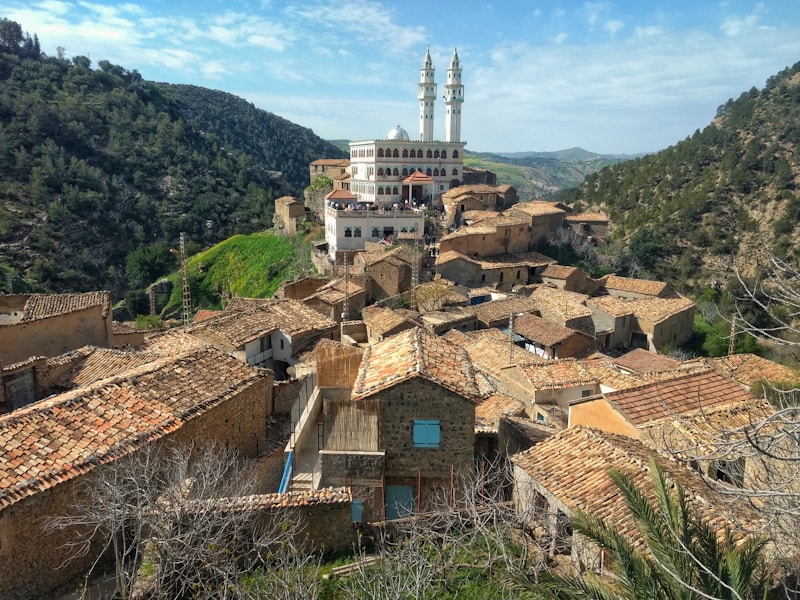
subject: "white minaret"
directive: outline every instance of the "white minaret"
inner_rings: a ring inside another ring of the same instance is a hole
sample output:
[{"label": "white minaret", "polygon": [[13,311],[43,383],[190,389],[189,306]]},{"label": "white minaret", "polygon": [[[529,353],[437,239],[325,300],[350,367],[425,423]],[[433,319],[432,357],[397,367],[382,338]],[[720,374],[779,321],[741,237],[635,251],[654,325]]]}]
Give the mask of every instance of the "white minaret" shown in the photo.
[{"label": "white minaret", "polygon": [[445,142],[461,142],[461,107],[464,100],[464,87],[461,82],[461,77],[462,71],[456,49],[454,49],[447,71],[447,81],[445,85],[445,92],[444,99],[446,108],[445,115]]},{"label": "white minaret", "polygon": [[437,92],[436,85],[434,78],[434,69],[430,53],[428,47],[420,71],[420,81],[418,85],[418,97],[420,104],[419,141],[429,142],[433,141],[434,107]]}]

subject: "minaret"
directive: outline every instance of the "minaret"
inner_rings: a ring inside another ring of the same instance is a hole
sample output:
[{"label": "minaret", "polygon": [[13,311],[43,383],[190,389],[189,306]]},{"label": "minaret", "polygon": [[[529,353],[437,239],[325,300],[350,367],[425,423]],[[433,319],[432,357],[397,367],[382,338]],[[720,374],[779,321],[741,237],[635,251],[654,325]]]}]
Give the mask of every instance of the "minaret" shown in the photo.
[{"label": "minaret", "polygon": [[426,142],[434,141],[433,140],[434,106],[437,92],[434,77],[434,69],[428,46],[420,71],[420,81],[418,85],[418,98],[420,102],[419,140]]},{"label": "minaret", "polygon": [[461,77],[462,71],[456,49],[454,49],[447,71],[447,81],[445,85],[445,92],[444,99],[446,108],[445,113],[445,142],[461,142],[461,107],[464,100],[464,87],[461,82]]}]

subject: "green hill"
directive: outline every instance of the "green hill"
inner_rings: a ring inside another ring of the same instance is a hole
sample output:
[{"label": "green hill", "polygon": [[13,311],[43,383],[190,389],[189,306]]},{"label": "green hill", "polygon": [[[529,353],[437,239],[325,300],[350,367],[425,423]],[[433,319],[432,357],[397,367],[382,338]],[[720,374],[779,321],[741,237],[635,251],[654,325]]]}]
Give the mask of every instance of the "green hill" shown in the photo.
[{"label": "green hill", "polygon": [[681,142],[658,153],[609,167],[588,176],[579,188],[563,193],[559,199],[583,209],[601,209],[607,212],[614,226],[614,238],[625,243],[635,239],[640,257],[648,264],[647,274],[673,283],[684,289],[727,282],[732,275],[733,260],[746,275],[754,275],[765,251],[796,263],[800,255],[800,88],[800,62],[769,79],[762,90],[754,88],[721,105],[713,122]]},{"label": "green hill", "polygon": [[181,231],[194,243],[204,247],[239,233],[252,233],[272,226],[273,199],[286,194],[300,195],[308,180],[308,163],[320,157],[341,157],[347,155],[307,130],[224,92],[144,81],[139,73],[101,60],[94,67],[87,57],[62,58],[43,56],[17,24],[3,19],[4,31],[19,31],[14,40],[0,40],[0,292],[45,291],[79,291],[107,287],[119,298],[132,284],[128,269],[130,254],[162,246],[175,248]]}]

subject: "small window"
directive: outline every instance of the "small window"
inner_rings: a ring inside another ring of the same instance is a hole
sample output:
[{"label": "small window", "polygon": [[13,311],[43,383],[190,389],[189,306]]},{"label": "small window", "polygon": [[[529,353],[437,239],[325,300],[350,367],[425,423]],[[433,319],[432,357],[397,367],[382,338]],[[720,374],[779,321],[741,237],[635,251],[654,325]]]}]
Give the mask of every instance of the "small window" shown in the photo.
[{"label": "small window", "polygon": [[260,343],[260,352],[266,352],[272,348],[271,336],[268,335],[261,338]]},{"label": "small window", "polygon": [[413,429],[413,441],[414,447],[421,448],[440,448],[440,420],[414,420]]},{"label": "small window", "polygon": [[349,228],[345,228],[344,235],[345,239],[346,238],[352,237],[352,229],[348,227]]},{"label": "small window", "polygon": [[352,521],[358,523],[363,522],[363,501],[359,499],[352,499],[351,509]]},{"label": "small window", "polygon": [[284,341],[282,338],[280,341],[280,349],[283,350],[284,348]]},{"label": "small window", "polygon": [[581,392],[581,396],[582,398],[586,398],[592,396],[592,390],[582,390]]},{"label": "small window", "polygon": [[360,227],[356,227],[355,229],[354,227],[353,237],[360,238],[361,236],[361,229]]},{"label": "small window", "polygon": [[372,231],[372,237],[375,238],[379,237],[379,232],[378,228],[373,228]]}]

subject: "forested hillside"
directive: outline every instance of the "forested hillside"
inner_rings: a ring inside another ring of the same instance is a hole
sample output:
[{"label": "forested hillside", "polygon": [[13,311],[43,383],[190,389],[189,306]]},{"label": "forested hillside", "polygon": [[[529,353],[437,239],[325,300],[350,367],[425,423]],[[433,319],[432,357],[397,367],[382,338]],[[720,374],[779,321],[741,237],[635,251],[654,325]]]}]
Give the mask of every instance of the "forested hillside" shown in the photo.
[{"label": "forested hillside", "polygon": [[87,57],[47,57],[41,53],[35,36],[26,35],[18,24],[0,19],[0,291],[77,291],[109,287],[118,298],[130,284],[125,271],[128,255],[147,256],[149,248],[176,247],[181,230],[194,245],[206,246],[237,233],[248,233],[270,227],[274,198],[287,194],[299,195],[308,181],[308,163],[320,157],[341,157],[347,155],[307,130],[231,95],[201,88],[154,83],[143,80],[140,74],[100,59],[95,68]]},{"label": "forested hillside", "polygon": [[560,199],[583,209],[599,208],[607,211],[615,227],[614,238],[631,242],[640,265],[647,274],[676,283],[683,289],[729,280],[734,262],[748,275],[754,275],[764,250],[784,259],[798,260],[800,252],[800,62],[769,79],[763,90],[753,89],[719,107],[717,116],[709,126],[674,146],[655,154],[610,167],[588,176],[581,186],[562,195]]}]

